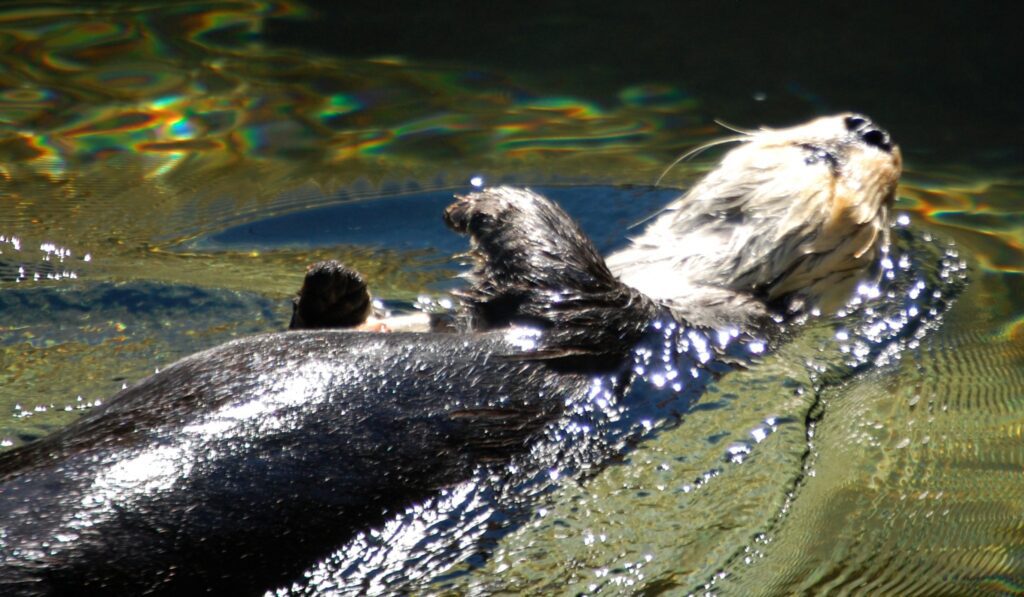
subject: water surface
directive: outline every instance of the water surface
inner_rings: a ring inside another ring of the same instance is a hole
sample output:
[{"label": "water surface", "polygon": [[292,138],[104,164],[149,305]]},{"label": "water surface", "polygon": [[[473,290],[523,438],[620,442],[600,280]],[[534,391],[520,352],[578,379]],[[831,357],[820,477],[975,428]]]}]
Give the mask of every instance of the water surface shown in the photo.
[{"label": "water surface", "polygon": [[638,445],[621,464],[557,485],[525,525],[502,538],[490,553],[407,587],[416,592],[628,592],[1000,594],[1024,592],[1022,433],[1024,426],[1024,186],[1019,109],[1005,86],[1015,55],[999,46],[1004,19],[995,13],[937,17],[868,5],[855,15],[814,14],[782,2],[775,15],[747,5],[750,15],[660,3],[577,12],[561,4],[489,14],[458,2],[425,15],[414,7],[306,6],[288,2],[228,1],[199,3],[4,3],[0,9],[0,440],[9,446],[50,431],[158,367],[234,336],[283,328],[307,262],[338,258],[365,272],[377,295],[400,304],[450,288],[462,241],[442,228],[439,209],[474,178],[536,186],[565,204],[605,251],[625,242],[626,228],[711,166],[714,152],[674,168],[658,191],[648,188],[679,152],[726,134],[714,117],[744,126],[785,125],[845,109],[863,110],[891,130],[908,160],[898,206],[910,235],[899,249],[921,259],[918,272],[942,295],[920,334],[879,343],[892,348],[864,359],[850,338],[875,320],[863,311],[812,322],[789,344],[752,367],[715,381],[679,424]]}]

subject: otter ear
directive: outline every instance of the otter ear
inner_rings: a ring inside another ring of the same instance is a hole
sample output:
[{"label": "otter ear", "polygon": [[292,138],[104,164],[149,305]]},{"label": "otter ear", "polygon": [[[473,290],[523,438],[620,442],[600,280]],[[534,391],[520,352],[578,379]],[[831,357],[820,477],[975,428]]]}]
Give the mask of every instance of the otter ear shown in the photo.
[{"label": "otter ear", "polygon": [[476,329],[491,329],[516,324],[532,325],[546,329],[542,350],[554,356],[617,352],[632,343],[659,309],[650,299],[615,278],[589,239],[565,212],[547,199],[529,190],[499,187],[461,197],[445,210],[445,220],[452,229],[470,235],[474,268],[469,276],[471,287],[459,293]]}]

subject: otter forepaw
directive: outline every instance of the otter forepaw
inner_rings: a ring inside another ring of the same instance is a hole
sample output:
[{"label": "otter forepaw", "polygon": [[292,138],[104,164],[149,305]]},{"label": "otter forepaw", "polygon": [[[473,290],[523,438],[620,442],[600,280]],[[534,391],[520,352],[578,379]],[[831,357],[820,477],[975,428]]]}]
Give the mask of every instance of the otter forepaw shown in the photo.
[{"label": "otter forepaw", "polygon": [[466,195],[456,196],[456,201],[444,210],[444,223],[454,230],[462,234],[470,233],[475,235],[488,232],[500,219],[503,213],[508,211],[510,207],[508,193],[504,187],[500,187]]}]

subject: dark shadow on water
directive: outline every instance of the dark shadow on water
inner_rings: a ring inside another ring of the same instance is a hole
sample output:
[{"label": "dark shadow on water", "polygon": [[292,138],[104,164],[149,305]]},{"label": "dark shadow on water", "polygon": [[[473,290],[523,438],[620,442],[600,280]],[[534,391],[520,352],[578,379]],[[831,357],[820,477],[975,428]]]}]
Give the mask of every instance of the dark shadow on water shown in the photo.
[{"label": "dark shadow on water", "polygon": [[[333,205],[280,215],[273,215],[233,227],[193,242],[189,248],[204,250],[229,249],[269,249],[283,247],[308,247],[347,244],[402,249],[432,249],[441,253],[454,254],[466,250],[465,240],[445,227],[441,215],[457,194],[468,193],[471,189],[457,189],[353,201],[342,201]],[[623,233],[629,226],[680,195],[680,190],[636,187],[576,186],[572,187],[542,187],[534,189],[557,202],[580,223],[602,253],[607,253],[625,244],[626,238]]]}]

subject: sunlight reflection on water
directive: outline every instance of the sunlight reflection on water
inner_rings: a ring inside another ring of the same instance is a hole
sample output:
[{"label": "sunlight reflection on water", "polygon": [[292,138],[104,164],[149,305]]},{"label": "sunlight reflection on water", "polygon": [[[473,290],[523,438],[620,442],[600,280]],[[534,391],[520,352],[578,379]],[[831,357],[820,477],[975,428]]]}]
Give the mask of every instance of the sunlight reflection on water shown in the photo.
[{"label": "sunlight reflection on water", "polygon": [[[705,106],[678,84],[634,82],[606,101],[552,93],[517,78],[472,66],[425,64],[404,58],[355,59],[273,47],[262,41],[267,20],[312,18],[298,3],[242,0],[227,2],[75,5],[8,3],[0,11],[0,250],[2,401],[12,414],[0,437],[4,447],[68,421],[132,379],[198,349],[240,334],[282,328],[288,299],[308,262],[338,256],[366,273],[382,296],[415,300],[452,273],[439,247],[447,241],[412,221],[417,250],[332,239],[315,246],[215,246],[217,235],[317,208],[368,198],[504,182],[649,184],[683,150],[722,135]],[[649,346],[634,364],[651,402],[695,386],[707,391],[676,427],[641,409],[618,412],[599,383],[592,394],[599,411],[628,418],[621,440],[635,433],[656,435],[599,475],[574,477],[570,466],[552,464],[538,482],[537,514],[497,543],[489,560],[455,564],[451,553],[426,567],[428,575],[450,567],[428,590],[572,592],[715,589],[724,592],[829,592],[848,579],[869,591],[1020,592],[1019,540],[1006,534],[1020,519],[1019,451],[1024,330],[1024,231],[1020,174],[910,163],[900,189],[898,229],[936,236],[925,243],[906,237],[887,258],[881,286],[867,287],[838,323],[811,320],[793,344],[771,355],[755,340],[745,345],[763,362],[713,381],[695,364],[713,362],[711,348],[733,337],[683,336],[693,366],[665,367],[663,346]],[[482,481],[421,505],[421,527],[392,526],[362,539],[373,546],[445,522],[436,512],[464,509],[464,549],[471,550],[492,507],[479,499]],[[405,561],[397,558],[385,579],[372,558],[362,562],[367,576],[394,582]],[[690,180],[710,163],[702,160],[672,170],[672,185]],[[612,222],[613,201],[595,202],[582,210]],[[596,423],[582,416],[562,431],[585,438]],[[974,283],[948,315],[969,263]],[[406,538],[411,549],[429,553],[435,542]],[[309,582],[333,582],[328,561]],[[367,225],[348,211],[352,227]]]}]

